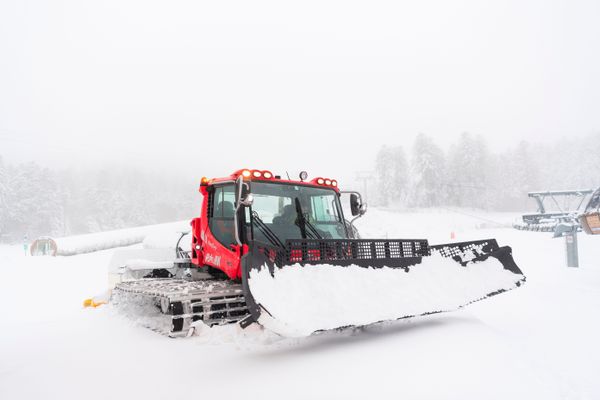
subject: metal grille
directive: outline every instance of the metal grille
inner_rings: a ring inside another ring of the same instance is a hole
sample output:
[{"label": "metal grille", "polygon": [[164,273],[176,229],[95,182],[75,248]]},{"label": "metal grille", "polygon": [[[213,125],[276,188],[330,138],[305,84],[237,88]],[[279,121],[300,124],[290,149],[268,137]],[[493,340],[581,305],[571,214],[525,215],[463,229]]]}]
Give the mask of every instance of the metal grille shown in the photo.
[{"label": "metal grille", "polygon": [[213,211],[214,197],[215,193],[213,189],[208,195],[208,200],[207,209],[208,217],[209,219],[213,217]]},{"label": "metal grille", "polygon": [[325,239],[318,240],[305,239],[301,240],[287,240],[283,248],[277,248],[269,245],[257,244],[259,252],[278,267],[298,263],[331,263],[344,265],[349,264],[362,264],[360,260],[368,260],[372,266],[381,266],[391,261],[418,258],[428,255],[428,240],[363,240],[359,239],[349,240]]},{"label": "metal grille", "polygon": [[250,266],[256,268],[266,265],[273,275],[276,268],[296,264],[306,265],[315,264],[327,264],[343,266],[355,265],[366,268],[379,268],[384,267],[405,269],[408,273],[410,268],[421,263],[422,258],[436,254],[453,259],[464,267],[473,262],[484,260],[491,256],[499,260],[507,270],[515,273],[522,274],[512,257],[510,247],[499,247],[495,239],[453,243],[429,246],[427,240],[343,240],[328,239],[318,240],[287,240],[283,247],[276,247],[260,242],[252,242],[252,259]]},{"label": "metal grille", "polygon": [[483,256],[499,249],[499,247],[495,239],[490,239],[488,240],[484,240],[468,242],[446,244],[444,245],[430,246],[430,253],[436,251],[445,257],[450,257],[464,264],[465,263],[476,258]]}]

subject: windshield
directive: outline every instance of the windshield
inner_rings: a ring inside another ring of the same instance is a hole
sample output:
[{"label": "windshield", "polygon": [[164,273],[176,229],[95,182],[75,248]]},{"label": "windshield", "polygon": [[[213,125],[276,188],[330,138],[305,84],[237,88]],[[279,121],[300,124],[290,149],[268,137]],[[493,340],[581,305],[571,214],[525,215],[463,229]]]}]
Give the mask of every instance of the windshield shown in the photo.
[{"label": "windshield", "polygon": [[[278,239],[282,244],[288,239],[344,239],[348,237],[343,219],[338,195],[334,190],[310,187],[301,185],[252,182],[251,190],[254,200],[249,210],[254,239],[272,243]],[[277,236],[274,241],[272,235]]]}]

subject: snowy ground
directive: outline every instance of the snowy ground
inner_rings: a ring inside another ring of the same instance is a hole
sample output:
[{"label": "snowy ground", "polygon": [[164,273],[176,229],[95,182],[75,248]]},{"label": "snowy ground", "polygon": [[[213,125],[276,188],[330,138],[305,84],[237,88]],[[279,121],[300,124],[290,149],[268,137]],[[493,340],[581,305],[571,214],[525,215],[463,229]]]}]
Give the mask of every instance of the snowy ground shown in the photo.
[{"label": "snowy ground", "polygon": [[474,304],[460,312],[386,324],[354,331],[290,340],[255,330],[242,332],[234,326],[207,330],[196,337],[172,340],[150,332],[115,314],[111,308],[82,309],[81,300],[102,291],[106,285],[106,266],[114,249],[69,257],[24,257],[22,247],[0,247],[0,301],[3,306],[0,321],[0,399],[86,399],[241,398],[330,399],[345,398],[474,399],[600,399],[600,383],[597,378],[600,361],[600,323],[596,318],[600,304],[600,237],[580,236],[580,269],[565,268],[563,239],[552,239],[550,234],[518,231],[506,227],[515,216],[451,210],[427,211],[411,214],[372,210],[357,224],[364,236],[427,238],[433,243],[448,242],[453,231],[457,240],[496,237],[500,243],[513,246],[515,260],[529,279],[523,288]]}]

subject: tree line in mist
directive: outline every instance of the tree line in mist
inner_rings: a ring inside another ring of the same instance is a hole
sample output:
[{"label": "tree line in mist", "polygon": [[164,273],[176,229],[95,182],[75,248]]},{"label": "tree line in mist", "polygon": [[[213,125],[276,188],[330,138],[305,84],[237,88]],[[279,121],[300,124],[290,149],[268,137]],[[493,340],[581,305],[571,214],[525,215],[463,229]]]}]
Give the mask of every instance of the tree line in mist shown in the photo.
[{"label": "tree line in mist", "polygon": [[192,183],[155,176],[135,170],[112,168],[87,172],[70,170],[62,171],[53,171],[33,163],[12,165],[3,162],[0,157],[0,242],[21,242],[26,234],[29,241],[41,236],[62,236],[87,233],[187,219],[199,208],[200,195],[191,188]]},{"label": "tree line in mist", "polygon": [[375,163],[375,184],[369,187],[369,200],[372,205],[397,208],[446,206],[467,207],[501,211],[534,211],[535,205],[527,198],[527,192],[534,191],[581,189],[596,188],[600,185],[600,133],[574,139],[565,139],[551,143],[530,143],[525,140],[506,150],[497,150],[490,146],[482,136],[465,133],[449,148],[442,148],[427,134],[419,134],[408,153],[402,146],[383,145],[377,155]]},{"label": "tree line in mist", "polygon": [[[447,206],[479,208],[487,210],[508,211],[533,211],[535,206],[527,197],[527,191],[597,188],[600,184],[600,133],[577,139],[566,139],[551,143],[529,143],[524,141],[509,149],[497,150],[490,146],[482,136],[465,133],[451,146],[443,148],[427,135],[419,133],[411,149],[406,150],[401,146],[382,146],[377,155],[374,167],[374,180],[369,181],[367,197],[370,205],[397,208],[421,208]],[[200,198],[192,182],[153,175],[138,170],[113,167],[94,171],[63,170],[53,171],[33,163],[11,165],[2,161],[0,156],[0,242],[20,242],[26,234],[30,241],[41,235],[64,236],[189,219],[198,213]]]}]

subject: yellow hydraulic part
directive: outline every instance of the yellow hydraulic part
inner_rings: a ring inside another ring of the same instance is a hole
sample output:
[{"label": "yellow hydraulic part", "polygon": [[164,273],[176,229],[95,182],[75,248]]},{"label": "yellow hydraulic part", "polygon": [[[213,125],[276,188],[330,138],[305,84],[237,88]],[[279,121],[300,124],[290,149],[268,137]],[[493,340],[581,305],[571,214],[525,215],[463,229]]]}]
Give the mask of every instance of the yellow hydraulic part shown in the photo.
[{"label": "yellow hydraulic part", "polygon": [[95,308],[102,305],[108,303],[104,300],[99,300],[92,298],[88,298],[83,301],[83,307],[86,308],[92,307]]}]

